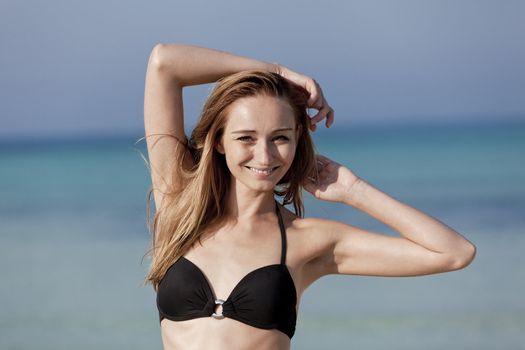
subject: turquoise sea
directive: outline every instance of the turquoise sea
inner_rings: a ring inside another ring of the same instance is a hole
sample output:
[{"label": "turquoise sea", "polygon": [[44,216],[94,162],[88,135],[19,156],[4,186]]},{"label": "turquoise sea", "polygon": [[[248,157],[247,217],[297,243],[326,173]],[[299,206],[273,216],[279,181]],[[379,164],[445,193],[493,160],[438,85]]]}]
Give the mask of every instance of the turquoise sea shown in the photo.
[{"label": "turquoise sea", "polygon": [[[466,124],[468,123],[379,127],[321,128],[314,136],[319,152],[351,168],[354,172],[391,196],[420,209],[452,226],[478,247],[477,259],[465,270],[421,277],[395,278],[352,276],[327,276],[316,282],[304,295],[301,301],[296,334],[292,341],[292,349],[525,349],[525,122]],[[162,349],[154,290],[141,284],[150,260],[142,258],[148,248],[149,234],[146,224],[146,195],[150,184],[147,169],[138,152],[145,150],[144,144],[134,145],[140,134],[123,137],[0,142],[0,349]],[[306,193],[306,216],[324,216],[390,235],[397,234],[381,223],[350,207],[317,201]]]}]

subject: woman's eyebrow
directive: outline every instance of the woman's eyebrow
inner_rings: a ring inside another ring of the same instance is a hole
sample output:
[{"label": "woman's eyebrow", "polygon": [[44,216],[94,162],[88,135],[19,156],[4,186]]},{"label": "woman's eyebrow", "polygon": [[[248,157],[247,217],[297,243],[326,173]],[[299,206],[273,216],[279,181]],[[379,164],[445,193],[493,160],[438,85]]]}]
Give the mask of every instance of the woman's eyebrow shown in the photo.
[{"label": "woman's eyebrow", "polygon": [[[242,133],[254,133],[257,131],[255,130],[235,130],[237,131],[232,131],[231,134]],[[289,131],[294,129],[292,128],[281,128],[273,131],[272,133],[284,131]]]}]

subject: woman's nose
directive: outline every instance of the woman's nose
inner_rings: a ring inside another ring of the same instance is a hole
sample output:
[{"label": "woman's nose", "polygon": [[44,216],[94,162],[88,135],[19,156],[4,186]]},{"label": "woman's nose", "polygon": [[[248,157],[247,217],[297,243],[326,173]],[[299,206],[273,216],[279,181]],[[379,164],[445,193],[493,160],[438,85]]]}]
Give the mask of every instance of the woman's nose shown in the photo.
[{"label": "woman's nose", "polygon": [[255,158],[259,166],[268,166],[272,165],[273,157],[274,159],[273,153],[274,151],[271,144],[266,141],[260,141],[262,142],[258,142],[255,148]]}]

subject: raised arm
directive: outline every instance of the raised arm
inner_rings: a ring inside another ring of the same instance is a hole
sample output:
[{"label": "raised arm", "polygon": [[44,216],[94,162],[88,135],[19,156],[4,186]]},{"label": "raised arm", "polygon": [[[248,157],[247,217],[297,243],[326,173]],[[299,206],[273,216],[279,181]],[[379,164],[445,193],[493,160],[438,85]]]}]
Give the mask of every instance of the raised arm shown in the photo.
[{"label": "raised arm", "polygon": [[183,186],[181,172],[183,168],[190,169],[193,165],[193,160],[186,146],[187,139],[184,133],[183,88],[188,86],[215,82],[224,76],[245,70],[258,70],[274,72],[306,88],[310,93],[309,107],[317,108],[318,112],[312,119],[311,128],[315,130],[315,124],[325,118],[328,126],[333,122],[333,111],[326,101],[319,86],[313,79],[293,71],[281,65],[269,63],[216,50],[187,45],[175,44],[158,44],[153,49],[150,55],[146,75],[144,109],[145,133],[146,138],[153,185],[153,191],[156,207],[160,208],[164,194],[167,189]]},{"label": "raised arm", "polygon": [[323,156],[319,156],[320,181],[306,183],[305,188],[320,199],[338,202],[353,206],[386,224],[401,234],[401,237],[393,237],[368,231],[336,221],[326,220],[316,220],[313,238],[317,243],[313,245],[318,253],[309,265],[309,283],[325,274],[346,274],[388,276],[410,276],[432,274],[460,269],[468,265],[474,259],[476,247],[453,229],[436,219],[414,208],[395,199],[354,175],[349,169]]},{"label": "raised arm", "polygon": [[181,173],[182,167],[188,169],[192,167],[193,161],[187,146],[187,139],[184,132],[183,88],[187,86],[214,82],[224,76],[244,70],[255,69],[270,71],[276,71],[278,66],[264,62],[210,49],[186,45],[170,44],[158,44],[153,49],[150,55],[147,69],[145,85],[144,112],[145,131],[153,186],[153,191],[156,207],[160,208],[164,194],[168,189],[183,186]]}]

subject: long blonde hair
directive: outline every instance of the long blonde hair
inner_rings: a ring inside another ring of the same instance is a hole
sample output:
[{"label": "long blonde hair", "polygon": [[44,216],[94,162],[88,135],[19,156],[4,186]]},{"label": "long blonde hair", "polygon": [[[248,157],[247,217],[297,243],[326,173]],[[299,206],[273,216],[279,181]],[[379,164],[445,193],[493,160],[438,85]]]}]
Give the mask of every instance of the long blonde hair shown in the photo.
[{"label": "long blonde hair", "polygon": [[[215,146],[222,136],[227,120],[227,108],[237,99],[250,96],[265,95],[281,98],[288,102],[292,108],[299,132],[295,157],[289,170],[278,183],[273,194],[283,198],[283,204],[293,204],[296,215],[303,217],[302,183],[306,177],[317,179],[315,163],[315,149],[308,130],[309,120],[307,109],[308,92],[303,88],[274,73],[257,71],[245,71],[225,77],[218,82],[205,103],[201,116],[187,144],[179,143],[179,147],[188,147],[193,158],[194,166],[187,171],[183,170],[176,176],[182,176],[183,187],[170,189],[165,193],[162,208],[158,210],[151,225],[152,243],[149,252],[152,258],[150,270],[145,280],[146,284],[151,283],[156,291],[166,271],[178,258],[186,253],[201,237],[204,229],[212,225],[220,225],[226,210],[226,200],[230,185],[230,173],[223,154],[218,153]],[[150,213],[151,187],[148,198],[148,223],[150,220]],[[182,165],[183,159],[177,159],[179,169],[183,169]]]}]

